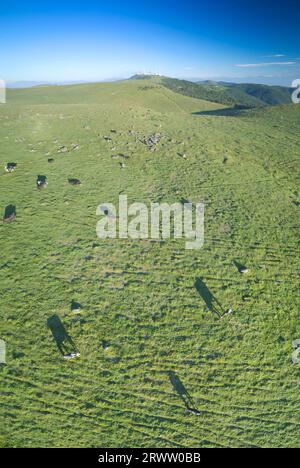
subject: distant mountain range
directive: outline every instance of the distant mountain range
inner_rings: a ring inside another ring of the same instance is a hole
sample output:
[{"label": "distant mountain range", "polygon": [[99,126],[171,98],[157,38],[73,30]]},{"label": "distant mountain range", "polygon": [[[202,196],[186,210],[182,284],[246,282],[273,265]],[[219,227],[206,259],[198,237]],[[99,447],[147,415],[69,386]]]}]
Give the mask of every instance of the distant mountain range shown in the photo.
[{"label": "distant mountain range", "polygon": [[21,89],[34,87],[43,86],[56,86],[60,85],[77,84],[88,83],[85,81],[63,82],[55,82],[29,81],[20,81],[16,82],[10,82],[6,83],[7,88],[16,89]]},{"label": "distant mountain range", "polygon": [[159,77],[156,75],[135,75],[130,79],[139,80],[153,80],[158,81],[167,88],[175,92],[195,98],[220,103],[226,105],[249,108],[278,105],[291,103],[291,95],[294,89],[282,86],[272,86],[260,84],[242,84],[226,82],[208,81],[193,82],[189,81],[166,77]]},{"label": "distant mountain range", "polygon": [[[82,84],[97,83],[102,81],[100,80],[93,81],[83,80],[80,80],[76,81],[59,81],[55,82],[39,81],[26,81],[8,82],[6,83],[6,87],[12,89],[21,89],[34,87],[47,86],[58,86],[71,85]],[[112,78],[110,79],[106,79],[105,82],[109,82],[116,81],[116,79]]]}]

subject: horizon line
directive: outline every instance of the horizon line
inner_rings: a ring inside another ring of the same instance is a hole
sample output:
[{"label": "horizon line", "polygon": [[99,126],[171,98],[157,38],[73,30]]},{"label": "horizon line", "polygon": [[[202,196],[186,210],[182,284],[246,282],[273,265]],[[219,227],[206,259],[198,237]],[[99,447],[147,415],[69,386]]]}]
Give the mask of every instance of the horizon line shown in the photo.
[{"label": "horizon line", "polygon": [[[66,86],[86,84],[110,83],[129,80],[135,76],[150,76],[152,77],[157,76],[193,82],[197,82],[214,81],[218,83],[224,82],[241,84],[240,82],[242,79],[244,84],[262,84],[249,77],[190,77],[161,75],[149,72],[150,73],[134,73],[128,77],[118,77],[102,79],[80,80],[57,80],[53,81],[41,80],[22,80],[22,79],[15,81],[3,81],[8,89],[23,89],[44,86]],[[283,84],[264,84],[267,86],[280,86],[289,88],[291,86]],[[270,78],[270,77],[260,76],[255,77],[260,80]],[[280,77],[275,77],[274,78],[280,79]],[[249,81],[243,81],[249,79]]]}]

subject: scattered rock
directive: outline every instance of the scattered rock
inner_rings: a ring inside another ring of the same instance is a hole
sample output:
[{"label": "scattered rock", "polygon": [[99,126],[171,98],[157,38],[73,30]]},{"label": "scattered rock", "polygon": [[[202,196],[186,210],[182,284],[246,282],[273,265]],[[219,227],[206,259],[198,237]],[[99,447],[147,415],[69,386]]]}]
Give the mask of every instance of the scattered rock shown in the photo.
[{"label": "scattered rock", "polygon": [[122,169],[126,168],[126,167],[125,163],[121,162],[122,163],[118,163],[120,164],[120,168]]},{"label": "scattered rock", "polygon": [[77,151],[79,149],[79,145],[77,144],[72,144],[71,147],[72,152],[73,151]]},{"label": "scattered rock", "polygon": [[69,359],[67,360],[74,359],[80,357],[80,353],[76,352],[72,352],[74,353],[67,354],[63,356],[64,358],[65,359]]},{"label": "scattered rock", "polygon": [[0,364],[6,364],[6,344],[4,340],[0,339]]},{"label": "scattered rock", "polygon": [[68,150],[67,146],[63,145],[65,146],[61,146],[58,150],[58,153],[64,153],[68,152]]},{"label": "scattered rock", "polygon": [[161,135],[158,133],[154,133],[156,134],[152,134],[148,137],[146,137],[142,140],[141,140],[151,151],[155,151],[156,149],[156,147],[159,142],[161,138]]},{"label": "scattered rock", "polygon": [[295,349],[300,348],[300,339],[297,339],[293,341],[292,344],[293,348]]},{"label": "scattered rock", "polygon": [[300,339],[297,339],[292,342],[292,345],[295,350],[292,354],[292,360],[293,364],[300,364]]},{"label": "scattered rock", "polygon": [[119,154],[115,154],[111,156],[114,159],[122,158],[126,160],[131,158],[129,156],[122,153],[117,153]]}]

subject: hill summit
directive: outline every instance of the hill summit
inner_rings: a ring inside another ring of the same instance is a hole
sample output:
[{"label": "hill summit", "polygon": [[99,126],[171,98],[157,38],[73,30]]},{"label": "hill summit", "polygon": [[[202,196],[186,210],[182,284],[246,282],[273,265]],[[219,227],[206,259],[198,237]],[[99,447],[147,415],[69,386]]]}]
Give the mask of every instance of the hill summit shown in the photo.
[{"label": "hill summit", "polygon": [[291,95],[294,89],[282,86],[274,86],[251,83],[245,84],[233,83],[220,81],[220,82],[210,80],[195,82],[152,74],[136,74],[129,79],[132,80],[159,80],[160,84],[172,91],[186,96],[218,103],[225,105],[249,108],[261,107],[287,104],[291,103]]}]

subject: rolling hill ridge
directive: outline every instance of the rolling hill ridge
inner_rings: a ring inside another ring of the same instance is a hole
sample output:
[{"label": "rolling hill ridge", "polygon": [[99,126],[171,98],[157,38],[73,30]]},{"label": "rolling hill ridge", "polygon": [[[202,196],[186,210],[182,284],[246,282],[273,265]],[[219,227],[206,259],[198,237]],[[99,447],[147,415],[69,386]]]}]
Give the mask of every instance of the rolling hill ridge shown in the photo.
[{"label": "rolling hill ridge", "polygon": [[291,103],[292,88],[280,86],[272,86],[257,84],[243,84],[222,82],[210,81],[203,81],[196,83],[190,81],[166,77],[159,77],[155,75],[135,75],[130,79],[135,80],[152,80],[175,92],[191,97],[219,103],[230,106],[236,106],[248,108],[278,105]]}]

